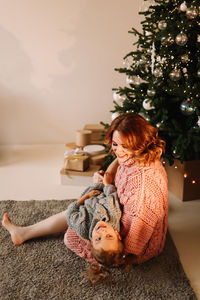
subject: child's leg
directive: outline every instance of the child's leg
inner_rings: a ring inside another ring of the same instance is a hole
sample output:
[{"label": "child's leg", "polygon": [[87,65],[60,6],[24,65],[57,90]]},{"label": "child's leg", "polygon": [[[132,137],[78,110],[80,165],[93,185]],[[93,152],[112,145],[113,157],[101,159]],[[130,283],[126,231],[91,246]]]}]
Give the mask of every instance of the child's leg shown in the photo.
[{"label": "child's leg", "polygon": [[19,245],[20,245],[27,240],[43,236],[64,232],[68,227],[66,219],[66,211],[64,211],[59,213],[41,221],[32,225],[24,227],[15,225],[10,221],[8,217],[8,213],[5,213],[2,221],[2,225],[8,230],[11,236],[11,238],[14,244]]}]

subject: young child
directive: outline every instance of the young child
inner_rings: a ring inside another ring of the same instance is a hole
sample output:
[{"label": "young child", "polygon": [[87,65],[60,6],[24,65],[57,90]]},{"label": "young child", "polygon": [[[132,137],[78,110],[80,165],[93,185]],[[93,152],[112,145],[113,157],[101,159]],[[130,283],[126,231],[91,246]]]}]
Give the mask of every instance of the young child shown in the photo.
[{"label": "young child", "polygon": [[94,258],[100,263],[106,265],[112,265],[118,262],[120,257],[122,257],[123,250],[123,246],[120,235],[119,236],[120,226],[121,210],[114,185],[105,185],[102,183],[96,183],[85,190],[80,199],[70,204],[67,210],[67,224],[72,229],[82,238],[91,241],[91,250]]},{"label": "young child", "polygon": [[[35,224],[24,227],[13,224],[9,219],[7,213],[4,214],[2,225],[9,231],[12,240],[14,244],[19,245],[30,239],[57,233],[62,232],[71,228],[81,237],[87,240],[91,240],[91,250],[94,258],[101,264],[107,266],[118,264],[123,260],[123,245],[119,234],[121,213],[120,206],[114,185],[110,184],[110,173],[105,174],[103,183],[97,183],[87,188],[82,194],[81,198],[69,205],[66,211],[57,214]],[[108,271],[102,267],[92,264],[91,264],[88,270],[90,280],[94,283],[98,282]]]}]

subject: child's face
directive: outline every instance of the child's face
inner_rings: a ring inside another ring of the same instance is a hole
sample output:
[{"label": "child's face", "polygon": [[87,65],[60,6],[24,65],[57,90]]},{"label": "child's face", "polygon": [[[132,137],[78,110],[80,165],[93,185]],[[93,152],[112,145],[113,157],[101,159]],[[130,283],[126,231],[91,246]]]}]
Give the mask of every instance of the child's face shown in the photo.
[{"label": "child's face", "polygon": [[97,250],[102,248],[106,251],[114,251],[118,250],[119,246],[119,239],[121,239],[119,233],[113,229],[113,227],[108,223],[103,221],[99,221],[94,228],[92,233],[92,237],[91,241],[92,241],[93,248]]}]

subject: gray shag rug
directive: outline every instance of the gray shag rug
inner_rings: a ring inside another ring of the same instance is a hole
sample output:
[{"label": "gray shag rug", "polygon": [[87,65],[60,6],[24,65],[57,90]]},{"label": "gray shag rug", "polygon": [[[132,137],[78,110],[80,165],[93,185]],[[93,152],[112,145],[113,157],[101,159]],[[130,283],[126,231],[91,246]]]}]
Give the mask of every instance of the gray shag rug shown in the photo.
[{"label": "gray shag rug", "polygon": [[[129,274],[125,273],[121,268],[111,268],[111,279],[93,286],[88,281],[82,274],[89,264],[67,249],[63,242],[63,234],[56,236],[47,237],[29,241],[20,246],[13,245],[8,232],[1,225],[0,230],[0,300],[29,300],[29,299],[42,300],[52,299],[59,300],[65,299],[76,300],[88,299],[95,300],[130,300],[159,300],[163,299],[167,300],[172,299],[188,300],[197,299],[184,272],[178,256],[177,251],[168,232],[167,238],[164,250],[161,255],[143,264],[133,267]],[[58,201],[54,200],[48,201],[33,201],[0,201],[0,213],[2,218],[4,212],[8,211],[12,221],[20,225],[29,225],[42,219],[66,209],[70,201],[66,200]]]}]

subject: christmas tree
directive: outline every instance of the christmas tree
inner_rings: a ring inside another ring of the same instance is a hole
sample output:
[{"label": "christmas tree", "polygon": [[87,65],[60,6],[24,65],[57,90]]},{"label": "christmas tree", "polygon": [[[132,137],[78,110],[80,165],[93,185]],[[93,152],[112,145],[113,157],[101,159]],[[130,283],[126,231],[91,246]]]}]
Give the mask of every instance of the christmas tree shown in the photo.
[{"label": "christmas tree", "polygon": [[151,124],[158,129],[159,135],[162,139],[166,141],[166,152],[164,155],[172,165],[175,157],[181,161],[181,162],[200,159],[200,46],[200,5],[199,0],[188,1],[170,0],[156,0],[150,2],[146,0],[147,9],[141,12],[144,16],[141,33],[133,28],[129,32],[137,37],[137,42],[133,44],[133,50],[124,57],[123,67],[114,69],[119,72],[125,74],[126,79],[126,83],[124,87],[114,88],[113,100],[114,108],[112,111],[112,120],[118,115],[123,113],[132,112],[139,113]]}]

